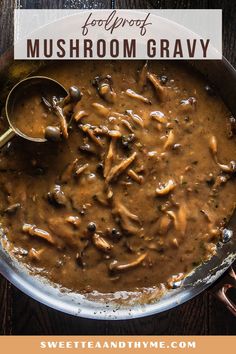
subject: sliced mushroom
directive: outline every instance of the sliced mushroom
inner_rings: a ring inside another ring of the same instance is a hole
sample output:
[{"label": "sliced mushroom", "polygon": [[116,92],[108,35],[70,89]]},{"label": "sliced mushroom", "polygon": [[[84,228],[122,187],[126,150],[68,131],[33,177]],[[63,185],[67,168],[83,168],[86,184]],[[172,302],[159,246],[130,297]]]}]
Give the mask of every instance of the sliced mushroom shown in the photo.
[{"label": "sliced mushroom", "polygon": [[134,260],[131,261],[127,263],[122,263],[115,260],[109,264],[109,270],[112,272],[121,272],[126,271],[130,269],[134,268],[140,265],[144,260],[147,256],[147,254],[145,253],[139,256]]},{"label": "sliced mushroom", "polygon": [[125,158],[122,162],[115,166],[111,168],[111,169],[108,174],[106,178],[106,183],[110,183],[111,181],[115,179],[126,170],[129,165],[135,160],[137,154],[135,151],[131,156],[126,159]]},{"label": "sliced mushroom", "polygon": [[195,111],[196,107],[196,105],[197,101],[195,97],[188,97],[190,98],[181,100],[179,108],[182,113],[190,113],[194,111]]},{"label": "sliced mushroom", "polygon": [[108,117],[110,113],[110,109],[101,104],[97,103],[93,103],[92,106],[95,109],[96,113],[102,117],[106,118]]},{"label": "sliced mushroom", "polygon": [[58,98],[54,97],[52,98],[52,102],[50,102],[44,97],[42,97],[42,100],[46,107],[54,113],[59,119],[60,129],[64,138],[68,139],[68,132],[66,118],[64,114],[63,109],[59,104],[60,102],[56,99]]},{"label": "sliced mushroom", "polygon": [[155,120],[159,123],[163,124],[167,123],[167,117],[160,111],[154,111],[150,113],[150,118],[154,119]]},{"label": "sliced mushroom", "polygon": [[159,81],[157,77],[153,74],[148,72],[147,75],[147,77],[151,83],[152,83],[154,87],[158,98],[162,101],[166,98],[166,94],[165,92],[166,88],[162,87],[162,86]]},{"label": "sliced mushroom", "polygon": [[125,126],[129,131],[133,133],[134,131],[133,127],[131,125],[127,120],[123,119],[121,121],[124,126],[125,124]]},{"label": "sliced mushroom", "polygon": [[134,122],[135,123],[137,124],[143,128],[144,126],[144,122],[142,118],[138,115],[136,114],[131,110],[126,110],[126,113]]},{"label": "sliced mushroom", "polygon": [[59,119],[60,128],[63,136],[66,140],[68,137],[68,131],[66,118],[64,114],[63,109],[59,106],[58,101],[53,98],[53,109],[55,113]]},{"label": "sliced mushroom", "polygon": [[217,159],[217,142],[216,137],[212,135],[209,140],[209,148],[214,158]]},{"label": "sliced mushroom", "polygon": [[176,229],[177,221],[177,217],[175,212],[171,210],[170,212],[169,210],[165,212],[173,219],[175,227]]},{"label": "sliced mushroom", "polygon": [[164,146],[164,148],[165,150],[170,147],[173,146],[175,137],[173,130],[172,128],[171,130],[170,130],[165,143]]},{"label": "sliced mushroom", "polygon": [[138,100],[147,104],[151,104],[151,102],[148,98],[143,96],[144,95],[141,95],[130,89],[127,89],[126,91],[126,95],[130,97]]},{"label": "sliced mushroom", "polygon": [[213,195],[217,194],[221,186],[222,187],[231,177],[231,175],[227,173],[228,174],[221,174],[216,177],[215,182],[212,187],[211,195]]},{"label": "sliced mushroom", "polygon": [[178,212],[177,216],[178,215],[177,221],[178,221],[176,225],[177,230],[183,235],[185,235],[187,224],[187,209],[184,203],[182,203],[179,208]]},{"label": "sliced mushroom", "polygon": [[38,237],[45,240],[51,244],[54,244],[55,242],[51,234],[48,232],[44,230],[39,228],[35,225],[34,224],[30,224],[25,223],[22,227],[23,232],[28,233],[29,235]]},{"label": "sliced mushroom", "polygon": [[160,184],[160,187],[156,189],[156,194],[159,196],[163,196],[168,194],[176,187],[176,183],[171,179],[165,184]]},{"label": "sliced mushroom", "polygon": [[79,166],[78,166],[75,171],[75,176],[79,177],[77,176],[79,176],[88,168],[89,164],[87,163],[84,164]]},{"label": "sliced mushroom", "polygon": [[213,156],[215,161],[223,172],[230,174],[234,174],[236,171],[236,162],[231,160],[229,164],[221,164],[218,159],[217,152],[218,152],[217,145],[217,141],[215,136],[211,136],[209,142],[209,148]]},{"label": "sliced mushroom", "polygon": [[105,100],[110,103],[114,103],[116,99],[116,94],[112,87],[112,80],[110,75],[108,75],[104,77],[98,77],[100,76],[95,77],[95,78],[92,83],[96,88],[100,97],[101,97]]},{"label": "sliced mushroom", "polygon": [[48,197],[49,201],[57,206],[65,206],[67,201],[67,199],[60,185],[56,184],[57,185],[54,185],[53,189],[48,193]]},{"label": "sliced mushroom", "polygon": [[44,249],[36,250],[35,248],[31,248],[29,251],[28,256],[30,259],[30,260],[35,261],[39,261],[41,257],[41,255],[44,251]]},{"label": "sliced mushroom", "polygon": [[168,234],[167,233],[171,225],[171,219],[169,215],[167,214],[165,214],[159,219],[158,224],[158,233],[162,235]]},{"label": "sliced mushroom", "polygon": [[176,213],[172,211],[167,211],[166,213],[173,219],[175,228],[178,231],[183,235],[184,235],[186,230],[187,224],[187,209],[185,205],[186,204],[182,204],[179,209],[177,213]]},{"label": "sliced mushroom", "polygon": [[111,251],[111,250],[113,246],[106,240],[98,234],[96,233],[94,233],[92,237],[92,241],[95,247],[99,250],[106,253]]},{"label": "sliced mushroom", "polygon": [[113,160],[114,160],[115,153],[116,139],[111,139],[109,146],[107,155],[105,156],[104,163],[104,170],[103,174],[106,179],[112,167]]},{"label": "sliced mushroom", "polygon": [[88,135],[94,143],[100,147],[103,147],[103,144],[100,138],[95,135],[93,129],[95,128],[89,124],[80,124],[79,127],[81,130],[87,134],[88,134]]},{"label": "sliced mushroom", "polygon": [[81,120],[83,118],[88,116],[88,113],[86,111],[82,110],[79,111],[73,114],[73,119],[77,122]]},{"label": "sliced mushroom", "polygon": [[143,176],[137,174],[133,169],[129,169],[128,173],[127,173],[129,177],[137,183],[140,184],[142,184],[144,180]]},{"label": "sliced mushroom", "polygon": [[236,162],[234,161],[229,161],[231,162],[227,165],[218,163],[218,165],[221,169],[224,172],[230,174],[232,174],[236,172]]},{"label": "sliced mushroom", "polygon": [[139,74],[138,87],[141,92],[143,92],[145,85],[146,87],[147,77],[148,66],[147,61],[142,68]]},{"label": "sliced mushroom", "polygon": [[114,207],[113,211],[112,211],[114,215],[119,217],[122,229],[130,234],[136,234],[138,231],[140,227],[141,223],[138,216],[130,212],[124,205],[119,202],[114,202]]},{"label": "sliced mushroom", "polygon": [[232,138],[236,133],[236,119],[232,116],[230,116],[227,121],[227,133],[229,134],[227,134],[229,138]]},{"label": "sliced mushroom", "polygon": [[14,203],[16,204],[12,204],[5,209],[4,212],[8,214],[12,214],[11,215],[16,213],[19,208],[20,210],[21,204],[19,203]]},{"label": "sliced mushroom", "polygon": [[115,129],[114,130],[110,130],[108,131],[108,135],[113,138],[120,138],[122,135],[120,131]]},{"label": "sliced mushroom", "polygon": [[78,228],[79,227],[81,223],[81,219],[77,216],[69,215],[71,216],[66,217],[65,221],[66,219],[66,223],[67,222]]},{"label": "sliced mushroom", "polygon": [[172,247],[178,249],[179,247],[179,243],[177,238],[173,238],[172,240],[171,238],[170,244]]},{"label": "sliced mushroom", "polygon": [[81,152],[85,153],[87,154],[96,156],[100,156],[99,151],[98,153],[98,149],[96,149],[96,147],[90,144],[86,143],[85,143],[79,146],[80,153]]}]

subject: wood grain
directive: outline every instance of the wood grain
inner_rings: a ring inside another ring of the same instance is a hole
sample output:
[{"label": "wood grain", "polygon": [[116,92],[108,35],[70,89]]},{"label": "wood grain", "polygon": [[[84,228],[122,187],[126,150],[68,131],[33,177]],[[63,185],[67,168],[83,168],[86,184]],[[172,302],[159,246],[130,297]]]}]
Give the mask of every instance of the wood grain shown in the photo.
[{"label": "wood grain", "polygon": [[[51,309],[33,300],[8,283],[4,278],[0,276],[0,334],[28,335],[65,334],[79,335],[97,334],[118,335],[125,334],[130,335],[141,334],[152,335],[156,334],[163,335],[177,335],[202,334],[206,335],[223,334],[236,334],[236,320],[220,302],[210,295],[207,291],[185,304],[165,313],[136,320],[111,322],[107,321],[93,321],[70,316]],[[169,0],[151,1],[133,0],[60,0],[56,1],[50,0],[0,0],[0,55],[13,43],[13,7],[31,8],[130,8],[223,8],[223,41],[224,55],[236,67],[236,24],[235,20],[236,8],[236,2],[232,1],[208,0],[183,0],[175,1]]]}]

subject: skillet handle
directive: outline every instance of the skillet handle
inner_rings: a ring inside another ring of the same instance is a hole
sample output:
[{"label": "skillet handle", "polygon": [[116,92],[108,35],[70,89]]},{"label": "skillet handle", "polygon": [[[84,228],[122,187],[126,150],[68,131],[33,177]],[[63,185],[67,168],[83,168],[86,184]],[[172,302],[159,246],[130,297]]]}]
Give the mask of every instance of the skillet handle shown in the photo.
[{"label": "skillet handle", "polygon": [[227,291],[231,288],[235,288],[236,290],[236,275],[234,270],[232,266],[229,269],[220,281],[214,286],[210,290],[210,292],[224,304],[235,317],[236,315],[236,303],[234,303],[227,295]]}]

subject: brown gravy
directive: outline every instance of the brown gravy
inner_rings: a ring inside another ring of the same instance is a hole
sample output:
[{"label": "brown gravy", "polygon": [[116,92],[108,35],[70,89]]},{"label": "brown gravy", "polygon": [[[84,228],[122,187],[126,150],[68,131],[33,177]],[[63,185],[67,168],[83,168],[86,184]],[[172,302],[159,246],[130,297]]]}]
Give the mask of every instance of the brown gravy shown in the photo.
[{"label": "brown gravy", "polygon": [[[222,236],[222,231],[234,209],[236,198],[235,178],[235,157],[234,120],[219,96],[212,91],[203,78],[184,65],[174,63],[152,62],[147,68],[140,62],[95,62],[89,61],[49,65],[40,71],[39,75],[47,75],[58,80],[67,88],[77,85],[83,93],[83,99],[69,108],[73,119],[68,131],[69,137],[56,143],[35,144],[16,138],[0,152],[0,193],[2,220],[9,248],[21,261],[27,263],[35,273],[40,273],[61,286],[81,292],[96,290],[103,293],[152,287],[162,283],[172,286],[174,280],[178,280],[215,252],[217,242]],[[36,122],[43,109],[39,103],[33,106]],[[34,125],[29,129],[37,131],[38,127]]]},{"label": "brown gravy", "polygon": [[13,122],[14,126],[19,132],[24,134],[29,137],[36,138],[45,138],[45,130],[47,126],[57,127],[59,125],[57,115],[50,109],[48,109],[47,105],[43,102],[49,103],[46,97],[52,97],[55,93],[52,88],[48,87],[44,89],[37,86],[36,88],[32,88],[26,90],[22,92],[19,98],[14,102],[14,106],[12,111],[14,112]]}]

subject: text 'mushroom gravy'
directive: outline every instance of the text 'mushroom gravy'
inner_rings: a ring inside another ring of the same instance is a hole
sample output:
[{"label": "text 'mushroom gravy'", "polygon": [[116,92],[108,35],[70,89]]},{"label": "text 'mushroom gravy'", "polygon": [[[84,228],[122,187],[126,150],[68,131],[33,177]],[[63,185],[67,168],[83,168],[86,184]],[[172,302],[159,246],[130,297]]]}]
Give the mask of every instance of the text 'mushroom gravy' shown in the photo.
[{"label": "text 'mushroom gravy'", "polygon": [[[40,70],[40,74],[56,79],[67,88],[77,86],[82,93],[79,100],[68,100],[62,108],[65,115],[71,122],[67,132],[62,128],[58,141],[36,144],[18,139],[13,140],[0,152],[0,190],[2,222],[9,248],[21,261],[28,264],[35,273],[40,273],[61,286],[81,292],[96,290],[103,293],[152,287],[162,283],[170,285],[214,253],[217,241],[221,238],[226,223],[233,211],[236,199],[235,176],[235,121],[219,97],[198,74],[184,64],[153,62],[145,66],[139,61],[91,62],[55,63]],[[36,122],[47,116],[45,104],[39,96],[34,108],[24,119]],[[32,134],[38,127],[33,125],[29,127]]]}]

